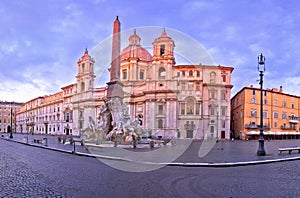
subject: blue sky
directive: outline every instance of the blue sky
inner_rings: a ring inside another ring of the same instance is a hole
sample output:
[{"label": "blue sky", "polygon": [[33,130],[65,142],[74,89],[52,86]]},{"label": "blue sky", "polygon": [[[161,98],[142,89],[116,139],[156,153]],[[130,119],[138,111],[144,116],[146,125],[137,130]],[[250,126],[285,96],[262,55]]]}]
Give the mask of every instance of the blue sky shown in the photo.
[{"label": "blue sky", "polygon": [[[57,92],[61,87],[75,82],[75,77],[77,70],[77,61],[83,54],[85,47],[91,50],[110,36],[114,19],[118,14],[122,24],[122,30],[148,26],[164,27],[174,29],[186,34],[202,44],[217,65],[233,66],[235,69],[232,74],[232,95],[243,87],[252,84],[258,88],[257,56],[262,52],[266,58],[265,87],[272,88],[282,85],[285,93],[300,95],[299,87],[300,81],[300,28],[300,2],[296,0],[260,0],[254,1],[248,0],[242,1],[236,0],[229,1],[215,0],[205,1],[197,0],[193,1],[181,0],[168,1],[112,0],[0,0],[0,69],[0,100],[26,101],[36,97]],[[153,39],[159,36],[153,34]]]}]

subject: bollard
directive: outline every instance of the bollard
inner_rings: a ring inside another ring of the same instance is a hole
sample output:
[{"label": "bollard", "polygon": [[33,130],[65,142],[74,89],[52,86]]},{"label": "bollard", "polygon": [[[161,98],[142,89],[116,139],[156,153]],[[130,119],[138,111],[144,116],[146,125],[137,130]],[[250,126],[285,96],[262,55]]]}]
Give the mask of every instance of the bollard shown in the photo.
[{"label": "bollard", "polygon": [[25,143],[29,144],[28,143],[28,136],[25,136],[24,139]]},{"label": "bollard", "polygon": [[73,153],[77,152],[76,151],[76,146],[74,145],[76,145],[74,140],[72,140],[73,144]]},{"label": "bollard", "polygon": [[44,146],[48,146],[48,143],[47,138],[43,138],[44,144]]}]

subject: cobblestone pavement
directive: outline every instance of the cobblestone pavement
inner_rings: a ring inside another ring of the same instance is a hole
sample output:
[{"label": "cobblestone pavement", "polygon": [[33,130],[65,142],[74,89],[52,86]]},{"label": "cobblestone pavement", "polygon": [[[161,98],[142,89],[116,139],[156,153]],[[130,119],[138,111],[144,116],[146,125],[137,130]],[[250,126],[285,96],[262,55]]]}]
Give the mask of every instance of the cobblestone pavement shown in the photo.
[{"label": "cobblestone pavement", "polygon": [[126,197],[222,197],[300,197],[300,176],[299,161],[292,161],[277,163],[248,166],[225,168],[183,167],[165,167],[154,171],[139,173],[133,173],[117,170],[107,166],[102,163],[97,159],[49,150],[16,143],[0,139],[0,197]]},{"label": "cobblestone pavement", "polygon": [[[300,146],[300,139],[295,139],[293,140],[277,140],[265,141],[266,156],[257,156],[256,154],[258,147],[258,141],[239,141],[241,140],[233,141],[221,141],[216,144],[206,156],[199,158],[198,154],[202,141],[194,141],[190,146],[180,157],[175,160],[175,162],[190,162],[195,163],[199,162],[208,163],[218,163],[256,161],[265,160],[285,158],[294,157],[300,157],[300,155],[294,151],[291,155],[286,152],[280,155],[278,153],[278,148],[293,147]],[[33,143],[33,139],[42,139],[46,137],[48,141],[48,147],[56,148],[68,151],[72,151],[74,149],[72,145],[68,144],[66,145],[59,143],[56,136],[18,134],[14,134],[13,141],[25,142],[24,137],[28,137],[28,143],[34,145],[43,146],[44,144]],[[76,152],[89,153],[89,151],[83,146],[76,144]],[[133,151],[139,151],[143,152],[152,150],[148,148],[144,148],[142,149],[127,149]],[[97,154],[110,156],[111,152],[104,150]],[[3,138],[8,139],[9,134],[5,133]]]}]

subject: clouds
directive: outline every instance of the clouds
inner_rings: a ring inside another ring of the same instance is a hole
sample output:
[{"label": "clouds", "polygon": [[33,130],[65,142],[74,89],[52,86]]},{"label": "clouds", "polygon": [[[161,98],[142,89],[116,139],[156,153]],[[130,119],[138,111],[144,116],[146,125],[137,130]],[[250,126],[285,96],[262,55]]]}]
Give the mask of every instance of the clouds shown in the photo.
[{"label": "clouds", "polygon": [[[66,84],[74,82],[77,68],[77,61],[82,55],[86,46],[91,51],[96,45],[109,37],[111,33],[113,20],[119,15],[123,30],[144,26],[156,26],[170,28],[187,34],[206,49],[217,65],[235,66],[231,81],[234,85],[233,94],[244,86],[256,83],[258,76],[256,68],[258,54],[263,53],[266,57],[266,65],[267,71],[265,77],[266,86],[278,87],[282,84],[288,90],[299,92],[297,83],[300,65],[300,39],[299,35],[300,13],[298,9],[300,3],[296,1],[283,2],[279,1],[260,0],[254,4],[251,0],[226,2],[221,0],[203,1],[191,1],[177,0],[172,2],[166,1],[128,1],[111,0],[82,1],[66,0],[58,1],[46,0],[42,1],[36,0],[21,1],[13,0],[1,0],[0,5],[0,24],[4,27],[0,29],[0,67],[1,71],[0,92],[1,100],[7,100],[16,96],[15,100],[29,99],[44,94],[51,94],[57,91]],[[176,44],[184,49],[191,60],[198,60],[196,48],[189,46],[174,38]],[[103,68],[108,66],[109,60],[101,58],[95,63]],[[175,48],[179,56],[186,53]],[[144,46],[151,47],[152,40]],[[151,35],[151,40],[160,35]],[[144,45],[145,38],[141,38]],[[127,37],[123,43],[127,43]],[[103,50],[109,52],[108,48]],[[25,89],[32,90],[26,92]]]}]

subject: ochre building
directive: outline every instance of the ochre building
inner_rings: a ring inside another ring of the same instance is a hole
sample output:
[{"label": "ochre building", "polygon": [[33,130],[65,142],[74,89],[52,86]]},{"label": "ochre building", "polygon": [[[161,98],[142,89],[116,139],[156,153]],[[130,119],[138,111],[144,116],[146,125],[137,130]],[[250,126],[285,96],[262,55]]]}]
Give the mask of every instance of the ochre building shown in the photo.
[{"label": "ochre building", "polygon": [[[295,95],[285,94],[281,85],[281,88],[265,89],[263,91],[263,127],[266,140],[267,139],[276,139],[299,138],[300,133],[299,120],[299,97]],[[231,127],[235,138],[246,139],[256,139],[258,138],[260,123],[260,89],[251,86],[242,88],[231,100]]]}]

